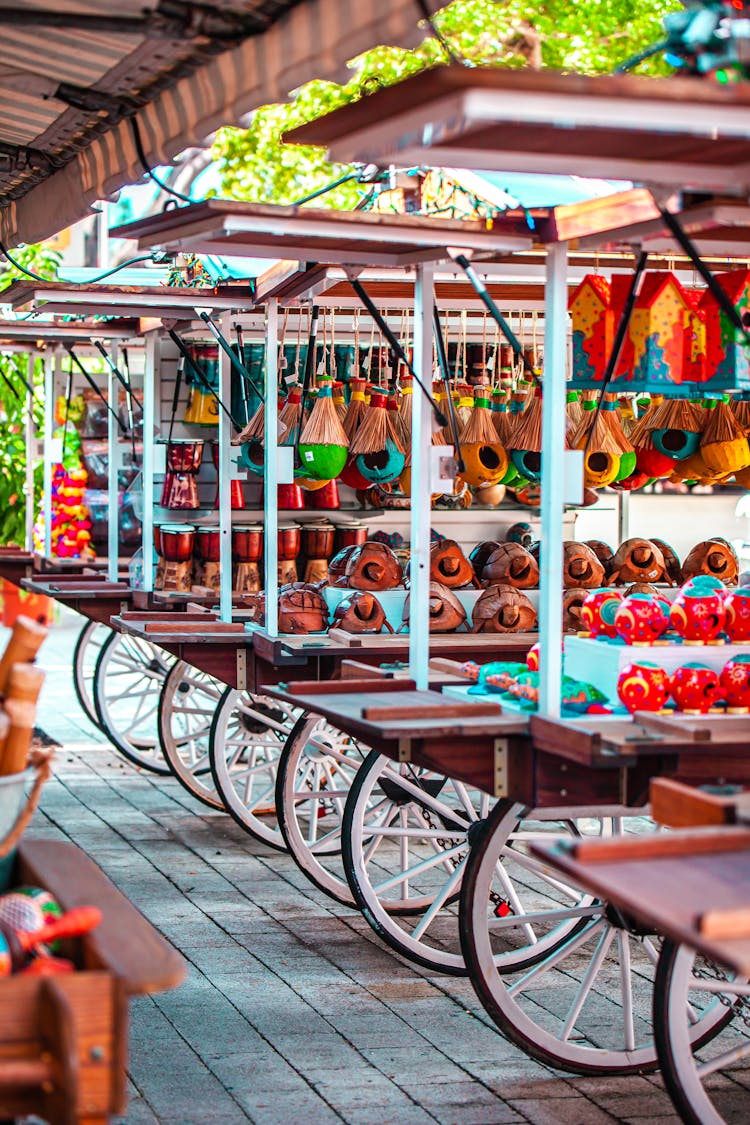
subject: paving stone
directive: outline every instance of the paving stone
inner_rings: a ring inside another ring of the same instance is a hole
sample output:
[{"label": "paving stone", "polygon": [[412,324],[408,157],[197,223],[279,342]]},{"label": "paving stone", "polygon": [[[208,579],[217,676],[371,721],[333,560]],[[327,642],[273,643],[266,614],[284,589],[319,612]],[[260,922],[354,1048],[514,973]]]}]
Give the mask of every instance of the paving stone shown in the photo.
[{"label": "paving stone", "polygon": [[579,1098],[567,1098],[547,1099],[542,1096],[535,1099],[510,1099],[510,1105],[522,1115],[532,1125],[603,1125],[619,1120],[610,1113],[589,1102]]}]

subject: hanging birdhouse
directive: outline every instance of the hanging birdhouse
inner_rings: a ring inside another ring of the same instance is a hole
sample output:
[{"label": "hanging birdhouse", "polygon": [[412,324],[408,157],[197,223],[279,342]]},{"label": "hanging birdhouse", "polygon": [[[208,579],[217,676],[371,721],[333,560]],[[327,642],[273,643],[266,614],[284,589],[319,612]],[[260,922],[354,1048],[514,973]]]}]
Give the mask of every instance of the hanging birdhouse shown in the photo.
[{"label": "hanging birdhouse", "polygon": [[740,424],[728,403],[722,401],[710,406],[701,440],[700,451],[704,461],[713,472],[723,475],[728,475],[750,466],[750,445]]},{"label": "hanging birdhouse", "polygon": [[[708,391],[750,390],[750,351],[744,336],[737,330],[710,291],[706,289],[701,298],[699,307],[705,328],[705,378],[701,389]],[[741,318],[746,315],[750,306],[750,270],[742,269],[715,274],[716,281],[727,296]]]},{"label": "hanging birdhouse", "polygon": [[508,458],[505,448],[498,440],[489,405],[488,390],[487,386],[477,386],[473,407],[468,419],[460,433],[459,440],[465,468],[461,475],[469,486],[480,489],[501,483],[508,471]]},{"label": "hanging birdhouse", "polygon": [[605,420],[603,411],[597,410],[596,398],[588,398],[583,404],[584,410],[582,420],[571,442],[573,449],[584,450],[584,485],[593,488],[605,487],[616,479],[620,470],[620,448]]},{"label": "hanging birdhouse", "polygon": [[542,419],[542,406],[541,389],[537,388],[532,400],[525,410],[517,416],[511,436],[511,457],[512,463],[519,475],[529,481],[534,482],[541,479]]},{"label": "hanging birdhouse", "polygon": [[[394,426],[391,413],[387,408],[386,394],[379,390],[373,389],[365,418],[359,427],[351,443],[348,463],[366,483],[366,487],[370,484],[382,484],[397,481],[405,466],[405,451]],[[345,483],[351,483],[345,477]]]},{"label": "hanging birdhouse", "polygon": [[585,276],[571,297],[569,303],[572,326],[573,364],[573,386],[582,389],[590,389],[600,385],[604,378],[608,358],[611,352],[614,335],[614,314],[611,306],[610,285],[606,278],[592,274]]},{"label": "hanging birdhouse", "polygon": [[699,403],[686,399],[665,399],[656,409],[651,419],[651,440],[654,449],[676,461],[682,461],[694,455],[699,448],[703,426],[702,410]]},{"label": "hanging birdhouse", "polygon": [[348,439],[334,407],[332,396],[332,382],[328,377],[318,381],[318,393],[309,417],[300,435],[299,452],[301,469],[299,475],[314,480],[327,481],[339,476],[346,462],[348,447]]}]

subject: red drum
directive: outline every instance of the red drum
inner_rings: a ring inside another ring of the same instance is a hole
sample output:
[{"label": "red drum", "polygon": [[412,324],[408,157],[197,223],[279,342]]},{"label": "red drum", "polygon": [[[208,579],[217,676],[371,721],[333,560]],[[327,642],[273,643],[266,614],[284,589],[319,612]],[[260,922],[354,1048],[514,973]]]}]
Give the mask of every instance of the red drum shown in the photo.
[{"label": "red drum", "polygon": [[218,563],[220,560],[220,552],[221,534],[218,528],[210,527],[199,527],[196,531],[195,547],[198,558],[204,562],[214,562]]},{"label": "red drum", "polygon": [[299,484],[294,483],[290,484],[279,485],[277,492],[277,503],[279,511],[288,510],[299,510],[304,508],[304,500],[302,490]]},{"label": "red drum", "polygon": [[336,479],[328,480],[321,488],[305,492],[305,506],[308,509],[321,510],[335,510],[340,508],[340,500],[338,488],[338,483]]},{"label": "red drum", "polygon": [[293,523],[280,523],[278,527],[278,556],[279,560],[296,560],[300,553],[301,541],[301,529],[299,524]]},{"label": "red drum", "polygon": [[153,525],[153,541],[155,550],[158,556],[162,556],[161,526],[157,525]]},{"label": "red drum", "polygon": [[204,441],[200,439],[173,439],[168,442],[167,451],[167,468],[176,473],[197,473],[202,462]]},{"label": "red drum", "polygon": [[301,536],[303,553],[308,560],[312,559],[318,560],[331,558],[334,552],[335,528],[327,522],[309,523],[302,526]]},{"label": "red drum", "polygon": [[235,526],[232,530],[232,555],[233,561],[238,563],[259,562],[263,557],[264,540],[262,524],[244,526]]},{"label": "red drum", "polygon": [[366,542],[369,536],[369,529],[359,522],[355,521],[350,523],[337,525],[335,529],[335,540],[334,553],[336,554],[347,546],[357,546]]},{"label": "red drum", "polygon": [[195,526],[186,524],[162,524],[160,530],[162,557],[169,562],[184,562],[192,559],[195,539]]}]

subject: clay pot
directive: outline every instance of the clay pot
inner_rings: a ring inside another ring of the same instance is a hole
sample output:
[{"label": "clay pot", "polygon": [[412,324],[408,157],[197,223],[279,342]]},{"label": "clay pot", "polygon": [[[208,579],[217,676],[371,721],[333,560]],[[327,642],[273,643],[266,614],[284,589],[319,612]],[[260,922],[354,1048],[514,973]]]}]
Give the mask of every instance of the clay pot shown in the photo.
[{"label": "clay pot", "polygon": [[710,575],[719,579],[727,585],[736,585],[739,569],[738,560],[736,554],[731,546],[726,540],[716,537],[697,544],[689,553],[682,566],[682,572],[685,579],[700,575]]},{"label": "clay pot", "polygon": [[723,593],[696,586],[684,586],[672,604],[669,616],[671,626],[686,640],[706,642],[717,638],[724,628],[726,615]]},{"label": "clay pot", "polygon": [[617,634],[628,644],[650,644],[659,638],[668,628],[669,620],[662,603],[646,595],[636,594],[622,600],[615,614],[614,623]]},{"label": "clay pot", "polygon": [[617,585],[623,585],[629,583],[647,583],[663,581],[666,575],[666,562],[660,549],[650,540],[631,538],[622,543],[615,554],[610,580]]},{"label": "clay pot", "polygon": [[675,670],[670,682],[670,690],[679,710],[691,713],[706,713],[719,701],[721,694],[719,675],[712,669],[700,663],[689,663]]},{"label": "clay pot", "polygon": [[535,588],[539,583],[539,569],[536,560],[524,547],[517,543],[509,542],[498,545],[487,561],[482,571],[482,580],[487,585],[507,584],[518,589]]},{"label": "clay pot", "polygon": [[650,541],[661,551],[664,558],[666,569],[666,574],[670,583],[674,585],[679,585],[683,580],[681,564],[678,556],[672,547],[664,541],[658,538],[654,538]]},{"label": "clay pot", "polygon": [[582,615],[582,607],[589,593],[585,587],[572,587],[564,591],[562,600],[563,618],[563,630],[567,632],[577,632],[583,629]]},{"label": "clay pot", "polygon": [[472,616],[472,632],[508,633],[529,631],[535,628],[537,619],[536,610],[528,598],[519,590],[507,584],[489,586],[480,596],[475,604]]},{"label": "clay pot", "polygon": [[469,560],[477,576],[481,576],[485,566],[491,555],[501,544],[497,541],[483,541],[473,548],[469,556]]},{"label": "clay pot", "polygon": [[725,627],[730,640],[734,642],[745,642],[750,640],[750,588],[742,587],[726,595],[724,603],[726,616]]},{"label": "clay pot", "polygon": [[566,541],[563,545],[564,556],[563,561],[563,582],[566,589],[577,587],[594,588],[604,585],[604,568],[594,552],[584,543],[572,541]]},{"label": "clay pot", "polygon": [[618,591],[610,590],[605,590],[592,593],[588,593],[582,604],[580,616],[583,628],[595,636],[601,635],[615,638],[617,634],[614,622],[616,612],[622,600],[622,596]]},{"label": "clay pot", "polygon": [[384,544],[370,541],[354,548],[347,561],[346,568],[346,582],[349,587],[361,590],[380,591],[397,587],[402,582],[403,574],[402,567],[392,549]]},{"label": "clay pot", "polygon": [[[454,632],[466,622],[466,612],[455,594],[447,587],[433,580],[430,584],[429,599],[429,614],[430,624],[429,628],[431,633],[443,633]],[[407,595],[404,606],[403,615],[403,627],[408,627],[410,616],[410,595]]]},{"label": "clay pot", "polygon": [[614,553],[610,545],[605,542],[596,540],[587,540],[584,544],[593,551],[604,569],[605,579],[609,580],[609,576],[613,567]]},{"label": "clay pot", "polygon": [[358,548],[359,544],[352,544],[341,549],[329,562],[329,581],[331,585],[344,586],[348,585],[346,578],[346,569],[349,560],[354,551]]},{"label": "clay pot", "polygon": [[301,634],[324,631],[328,625],[328,608],[325,599],[319,590],[312,586],[304,583],[294,583],[281,588],[279,595],[279,605],[278,609],[280,633]]},{"label": "clay pot", "polygon": [[634,594],[642,594],[654,598],[659,597],[659,593],[658,588],[648,583],[640,583],[636,582],[625,588],[622,597],[628,597]]},{"label": "clay pot", "polygon": [[722,670],[720,677],[720,681],[723,697],[730,711],[747,711],[750,707],[750,655],[740,655],[729,660]]},{"label": "clay pot", "polygon": [[670,688],[670,681],[666,672],[658,665],[648,662],[638,661],[625,665],[619,675],[617,686],[618,697],[629,712],[644,711],[660,711],[668,699]]},{"label": "clay pot", "polygon": [[381,604],[375,595],[369,592],[353,592],[339,603],[333,613],[333,626],[341,628],[353,634],[380,633],[384,625],[388,632],[394,632],[387,621],[385,613]]},{"label": "clay pot", "polygon": [[528,523],[520,522],[509,527],[506,533],[505,539],[507,543],[516,543],[527,549],[534,541],[534,535],[531,527]]},{"label": "clay pot", "polygon": [[471,585],[479,586],[472,565],[456,542],[452,540],[443,540],[432,544],[430,555],[430,575],[431,581],[439,583],[451,589],[459,588]]}]

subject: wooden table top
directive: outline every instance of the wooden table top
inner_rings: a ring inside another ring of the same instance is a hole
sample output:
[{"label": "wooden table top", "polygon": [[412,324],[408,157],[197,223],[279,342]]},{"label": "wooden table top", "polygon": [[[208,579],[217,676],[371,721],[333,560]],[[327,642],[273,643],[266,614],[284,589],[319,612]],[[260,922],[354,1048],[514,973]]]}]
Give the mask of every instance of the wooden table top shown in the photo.
[{"label": "wooden table top", "polygon": [[581,843],[531,844],[531,852],[578,884],[609,901],[654,931],[690,945],[706,956],[747,976],[750,970],[750,830],[728,828],[592,841]]}]

